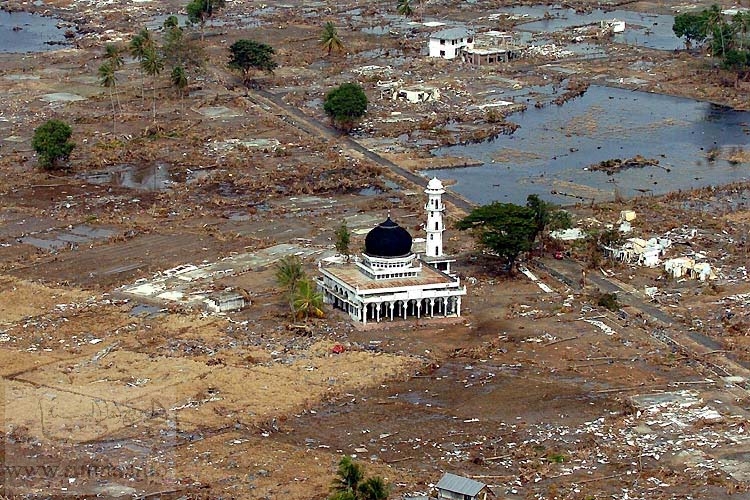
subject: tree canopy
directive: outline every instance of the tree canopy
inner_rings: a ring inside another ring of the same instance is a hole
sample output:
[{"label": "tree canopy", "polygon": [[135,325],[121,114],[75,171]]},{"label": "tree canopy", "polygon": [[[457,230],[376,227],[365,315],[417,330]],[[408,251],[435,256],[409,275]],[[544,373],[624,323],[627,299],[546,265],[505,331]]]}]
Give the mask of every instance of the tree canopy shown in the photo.
[{"label": "tree canopy", "polygon": [[361,466],[355,462],[348,456],[343,456],[339,463],[336,476],[331,487],[332,493],[328,500],[387,500],[390,488],[389,486],[381,477],[377,476],[366,478],[363,470]]},{"label": "tree canopy", "polygon": [[75,146],[70,140],[72,133],[71,127],[65,123],[59,120],[51,119],[46,122],[35,130],[31,145],[37,154],[40,165],[44,168],[49,170],[58,168],[60,160],[67,160]]},{"label": "tree canopy", "polygon": [[216,11],[225,6],[225,0],[191,0],[188,4],[186,8],[189,21],[194,24],[199,23],[201,27],[201,39],[203,39],[205,22],[212,17]]},{"label": "tree canopy", "polygon": [[520,254],[529,251],[538,232],[538,227],[535,217],[535,210],[529,207],[508,203],[495,202],[490,204],[478,207],[472,210],[470,214],[460,220],[457,224],[458,230],[472,230],[477,241],[481,246],[498,256],[505,259],[511,269],[514,265],[516,260]]},{"label": "tree canopy", "polygon": [[335,247],[338,253],[343,256],[348,260],[350,253],[350,248],[349,248],[351,236],[345,221],[342,221],[341,225],[335,232]]},{"label": "tree canopy", "polygon": [[738,78],[747,79],[750,74],[750,51],[746,48],[749,44],[748,35],[750,28],[750,13],[742,12],[735,14],[729,23],[719,6],[715,4],[700,12],[689,12],[676,15],[673,26],[673,30],[676,36],[685,38],[686,47],[690,48],[693,42],[702,43],[707,40],[712,55],[721,59],[721,66],[725,69],[735,72]]},{"label": "tree canopy", "polygon": [[355,83],[345,83],[332,90],[326,95],[324,103],[324,110],[331,119],[334,125],[346,131],[351,130],[355,122],[366,113],[368,103],[367,98],[361,86]]},{"label": "tree canopy", "polygon": [[233,43],[230,47],[230,55],[229,68],[241,70],[243,74],[243,82],[248,83],[250,71],[254,69],[271,73],[278,66],[273,57],[275,53],[274,49],[269,45],[251,40],[242,39]]}]

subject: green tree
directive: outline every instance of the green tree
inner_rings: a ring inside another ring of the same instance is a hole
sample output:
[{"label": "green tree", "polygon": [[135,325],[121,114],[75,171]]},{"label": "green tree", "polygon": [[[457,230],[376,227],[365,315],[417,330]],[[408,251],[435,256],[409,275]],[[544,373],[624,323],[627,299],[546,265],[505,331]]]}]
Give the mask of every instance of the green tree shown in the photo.
[{"label": "green tree", "polygon": [[319,318],[324,317],[323,304],[323,295],[317,291],[316,286],[309,278],[305,277],[297,281],[294,293],[293,308],[295,319],[308,318],[312,316]]},{"label": "green tree", "polygon": [[488,205],[481,206],[472,210],[470,214],[460,220],[457,224],[458,230],[472,230],[477,242],[483,247],[498,256],[505,259],[508,267],[512,270],[518,257],[521,253],[529,251],[537,231],[537,225],[534,210],[528,207],[507,203],[494,202]]},{"label": "green tree", "polygon": [[737,46],[737,50],[743,51],[748,40],[748,34],[750,31],[750,12],[738,12],[732,19],[732,26],[736,35]]},{"label": "green tree", "polygon": [[361,86],[355,83],[345,83],[332,90],[326,95],[324,103],[324,110],[331,119],[333,124],[344,131],[350,131],[358,119],[362,117],[366,113],[368,102],[367,98]]},{"label": "green tree", "polygon": [[689,50],[694,42],[701,43],[707,38],[706,23],[705,15],[697,13],[683,13],[675,16],[674,23],[672,28],[675,35],[679,38],[684,38],[686,47]]},{"label": "green tree", "polygon": [[32,141],[32,146],[37,154],[39,163],[45,169],[50,170],[58,168],[60,160],[67,160],[75,146],[70,140],[72,133],[71,127],[65,123],[59,120],[52,119],[35,129]]},{"label": "green tree", "polygon": [[566,229],[571,227],[571,218],[570,213],[564,210],[560,210],[558,206],[540,199],[538,195],[532,194],[527,197],[527,207],[533,210],[534,214],[533,218],[536,228],[535,234],[532,239],[532,244],[537,237],[540,241],[544,250],[547,232],[562,229]]},{"label": "green tree", "polygon": [[163,25],[162,25],[165,30],[170,30],[174,28],[179,28],[179,21],[176,15],[170,15],[164,20]]},{"label": "green tree", "polygon": [[201,34],[201,41],[204,40],[204,28],[207,20],[213,17],[214,13],[225,6],[225,0],[191,0],[188,4],[186,8],[189,21],[194,24],[200,24]]},{"label": "green tree", "polygon": [[151,32],[144,26],[131,40],[129,47],[131,56],[137,60],[141,66],[141,96],[145,104],[145,73],[143,70],[143,61],[149,51],[155,50],[155,42]]},{"label": "green tree", "polygon": [[724,57],[726,52],[728,43],[732,37],[732,31],[730,26],[725,22],[720,5],[714,4],[708,9],[703,11],[707,33],[711,35],[711,50],[713,56]]},{"label": "green tree", "polygon": [[299,282],[303,281],[306,278],[300,257],[293,255],[283,257],[277,262],[275,270],[275,276],[277,283],[283,290],[288,302],[292,321],[296,318],[296,314],[295,301]]},{"label": "green tree", "polygon": [[171,84],[177,89],[178,94],[180,98],[182,109],[184,113],[184,105],[183,101],[185,90],[188,86],[188,79],[185,70],[182,66],[175,66],[172,70],[170,77]]},{"label": "green tree", "polygon": [[349,231],[345,221],[342,221],[340,227],[336,230],[335,235],[336,240],[335,243],[335,247],[338,253],[346,258],[347,262],[349,260],[350,252],[349,244],[350,246],[351,235]]},{"label": "green tree", "polygon": [[368,478],[358,486],[358,498],[361,500],[387,500],[390,488],[382,478],[376,476]]},{"label": "green tree", "polygon": [[413,15],[413,10],[411,6],[410,0],[398,0],[397,6],[397,10],[398,14],[408,18]]},{"label": "green tree", "polygon": [[116,109],[113,91],[116,87],[116,77],[112,62],[108,61],[99,66],[98,71],[99,81],[101,85],[109,89],[110,98],[112,107],[113,119],[113,133],[116,133]]},{"label": "green tree", "polygon": [[327,51],[327,55],[330,56],[333,50],[340,52],[345,48],[343,42],[339,36],[335,25],[330,21],[325,23],[322,35],[321,34],[320,43],[323,49]]},{"label": "green tree", "polygon": [[156,82],[158,76],[164,68],[164,60],[155,48],[147,50],[141,62],[141,67],[144,73],[152,77],[152,83],[153,97],[152,101],[153,121],[156,122]]},{"label": "green tree", "polygon": [[[110,92],[110,96],[111,98],[113,93],[115,97],[116,95],[118,107],[122,110],[117,89],[117,81],[115,74],[124,64],[124,59],[122,55],[122,49],[119,45],[112,43],[105,44],[104,58],[111,68],[113,77],[109,83],[111,83]],[[100,83],[104,84],[100,80]]]},{"label": "green tree", "polygon": [[186,36],[183,28],[175,24],[177,19],[175,16],[171,16],[176,20],[168,23],[169,19],[165,20],[161,51],[166,64],[172,67],[178,66],[182,66],[186,71],[190,68],[198,68],[204,65],[205,58],[204,53],[202,48],[198,42],[191,38]]},{"label": "green tree", "polygon": [[334,493],[350,492],[356,497],[360,483],[364,477],[364,473],[360,465],[354,462],[350,456],[343,456],[339,462],[337,472],[331,488]]},{"label": "green tree", "polygon": [[230,51],[231,55],[229,63],[229,68],[241,70],[243,77],[243,84],[248,85],[250,72],[253,69],[271,73],[277,67],[277,63],[273,59],[275,52],[273,48],[269,45],[251,40],[242,39],[233,43],[230,47]]}]

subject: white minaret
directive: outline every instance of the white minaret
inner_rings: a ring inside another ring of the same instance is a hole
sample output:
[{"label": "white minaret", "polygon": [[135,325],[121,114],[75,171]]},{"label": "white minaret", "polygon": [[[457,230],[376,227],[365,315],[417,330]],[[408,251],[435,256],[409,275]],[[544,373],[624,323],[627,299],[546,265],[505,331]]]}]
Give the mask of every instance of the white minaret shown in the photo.
[{"label": "white minaret", "polygon": [[443,215],[445,208],[442,202],[442,196],[445,192],[444,187],[440,180],[434,177],[429,182],[425,191],[427,195],[427,202],[424,209],[427,211],[426,234],[426,242],[425,257],[439,257],[443,256],[443,234],[444,230]]}]

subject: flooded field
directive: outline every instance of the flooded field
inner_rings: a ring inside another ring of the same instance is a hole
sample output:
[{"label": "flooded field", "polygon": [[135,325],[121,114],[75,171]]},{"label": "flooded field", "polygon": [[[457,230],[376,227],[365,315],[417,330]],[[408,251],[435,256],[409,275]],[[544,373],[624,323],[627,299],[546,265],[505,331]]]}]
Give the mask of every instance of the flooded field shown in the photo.
[{"label": "flooded field", "polygon": [[[633,197],[648,193],[662,193],[748,179],[747,164],[732,160],[733,153],[745,149],[750,139],[750,113],[735,111],[700,101],[593,85],[582,97],[560,106],[531,107],[522,114],[510,116],[510,120],[520,124],[520,128],[512,135],[481,143],[439,148],[433,153],[437,156],[458,156],[484,162],[480,167],[443,169],[431,172],[438,177],[456,179],[454,190],[477,204],[497,201],[523,203],[529,194],[538,194],[559,203],[567,204],[579,200],[605,200],[613,198],[616,191],[624,197]],[[637,155],[657,160],[659,165],[625,170],[610,175],[602,171],[593,171],[588,168],[605,160],[633,158]]]},{"label": "flooded field", "polygon": [[[647,14],[624,10],[604,11],[600,9],[596,9],[587,14],[577,12],[573,9],[557,9],[546,6],[522,6],[503,10],[520,19],[518,29],[535,33],[547,33],[617,19],[626,23],[625,31],[614,36],[615,42],[646,47],[661,50],[672,50],[684,48],[684,42],[675,36],[672,30],[674,19],[671,15]],[[529,18],[529,22],[523,21]]]},{"label": "flooded field", "polygon": [[21,53],[46,51],[59,49],[61,45],[65,44],[65,31],[59,19],[40,16],[24,12],[9,12],[0,10],[0,53]]}]

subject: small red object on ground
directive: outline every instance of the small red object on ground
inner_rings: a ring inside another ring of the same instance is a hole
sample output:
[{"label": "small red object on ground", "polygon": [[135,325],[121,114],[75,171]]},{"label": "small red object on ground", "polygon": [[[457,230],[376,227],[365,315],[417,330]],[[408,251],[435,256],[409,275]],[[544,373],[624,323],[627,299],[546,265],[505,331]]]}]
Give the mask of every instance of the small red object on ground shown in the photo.
[{"label": "small red object on ground", "polygon": [[345,351],[345,347],[344,346],[340,344],[337,344],[333,346],[331,350],[333,354],[340,354],[344,352]]}]

